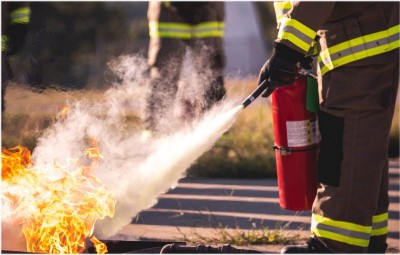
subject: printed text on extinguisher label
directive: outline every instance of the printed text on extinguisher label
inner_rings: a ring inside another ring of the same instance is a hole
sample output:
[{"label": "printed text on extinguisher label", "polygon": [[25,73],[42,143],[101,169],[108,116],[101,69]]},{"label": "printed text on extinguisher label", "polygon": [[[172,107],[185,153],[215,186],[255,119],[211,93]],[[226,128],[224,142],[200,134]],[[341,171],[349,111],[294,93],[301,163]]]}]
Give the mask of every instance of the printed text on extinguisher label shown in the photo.
[{"label": "printed text on extinguisher label", "polygon": [[317,121],[304,120],[302,121],[287,121],[286,124],[287,129],[288,147],[301,147],[310,145],[318,143],[320,140],[320,136],[319,129]]}]

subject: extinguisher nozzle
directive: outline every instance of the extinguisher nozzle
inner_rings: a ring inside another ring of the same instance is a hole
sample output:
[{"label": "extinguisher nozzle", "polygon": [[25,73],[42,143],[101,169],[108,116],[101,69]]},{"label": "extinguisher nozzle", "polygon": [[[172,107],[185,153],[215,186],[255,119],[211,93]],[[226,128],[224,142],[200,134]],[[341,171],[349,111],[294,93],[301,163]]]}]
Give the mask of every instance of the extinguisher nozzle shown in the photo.
[{"label": "extinguisher nozzle", "polygon": [[266,90],[269,89],[269,84],[266,79],[245,99],[242,103],[243,108],[245,108],[250,104],[262,93]]}]

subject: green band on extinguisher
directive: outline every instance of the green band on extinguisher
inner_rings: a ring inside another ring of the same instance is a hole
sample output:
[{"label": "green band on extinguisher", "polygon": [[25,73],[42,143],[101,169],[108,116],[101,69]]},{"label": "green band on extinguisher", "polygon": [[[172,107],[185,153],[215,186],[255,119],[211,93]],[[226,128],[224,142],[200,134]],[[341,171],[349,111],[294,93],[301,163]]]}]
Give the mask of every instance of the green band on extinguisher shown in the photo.
[{"label": "green band on extinguisher", "polygon": [[307,77],[307,84],[306,103],[306,107],[307,111],[316,113],[318,111],[319,107],[318,85],[318,84],[317,80],[311,77]]}]

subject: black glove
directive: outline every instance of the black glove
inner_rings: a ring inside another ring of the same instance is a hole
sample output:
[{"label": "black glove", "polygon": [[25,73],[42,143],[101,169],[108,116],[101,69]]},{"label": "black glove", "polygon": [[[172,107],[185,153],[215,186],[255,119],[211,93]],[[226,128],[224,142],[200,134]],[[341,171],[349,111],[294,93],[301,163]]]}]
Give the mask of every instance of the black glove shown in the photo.
[{"label": "black glove", "polygon": [[305,58],[301,53],[294,50],[283,44],[276,43],[273,49],[272,55],[266,62],[261,69],[258,79],[258,84],[260,84],[265,80],[269,80],[269,89],[261,96],[268,97],[272,93],[275,88],[290,84],[294,82],[296,74],[296,65],[300,62],[303,67],[307,69],[311,68],[310,64],[313,60],[310,58]]}]

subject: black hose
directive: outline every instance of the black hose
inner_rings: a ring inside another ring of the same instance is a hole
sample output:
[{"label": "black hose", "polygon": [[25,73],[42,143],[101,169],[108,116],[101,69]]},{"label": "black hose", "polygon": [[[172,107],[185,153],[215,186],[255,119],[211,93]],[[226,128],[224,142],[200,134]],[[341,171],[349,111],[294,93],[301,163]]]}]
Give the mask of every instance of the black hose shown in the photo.
[{"label": "black hose", "polygon": [[260,94],[269,89],[269,84],[266,79],[248,96],[242,103],[243,108],[245,108],[257,98]]}]

